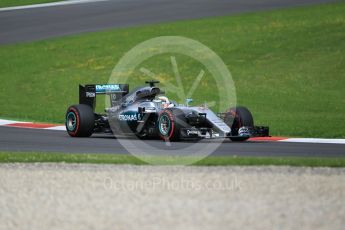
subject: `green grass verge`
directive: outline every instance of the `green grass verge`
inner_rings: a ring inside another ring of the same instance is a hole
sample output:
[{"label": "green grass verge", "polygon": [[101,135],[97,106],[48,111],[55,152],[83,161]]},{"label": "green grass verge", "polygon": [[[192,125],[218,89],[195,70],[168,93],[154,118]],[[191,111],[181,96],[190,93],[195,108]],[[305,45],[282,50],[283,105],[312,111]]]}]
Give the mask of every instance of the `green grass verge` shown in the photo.
[{"label": "green grass verge", "polygon": [[[27,152],[0,152],[0,163],[24,163],[47,162],[62,163],[60,162],[69,163],[81,163],[104,164],[123,164],[146,165],[147,163],[133,156],[129,155],[105,154],[83,154],[61,153],[49,153]],[[193,164],[196,166],[229,166],[233,165],[244,166],[266,166],[270,165],[281,166],[297,166],[320,167],[345,167],[345,158],[311,158],[289,157],[279,158],[281,157],[208,157]],[[156,160],[160,165],[173,165],[181,163],[181,158],[175,157],[155,157],[160,159]]]},{"label": "green grass verge", "polygon": [[0,0],[0,8],[5,7],[19,6],[28,5],[44,3],[55,2],[62,1],[64,0]]},{"label": "green grass verge", "polygon": [[[170,23],[84,34],[23,44],[0,46],[0,79],[1,83],[0,100],[1,109],[0,117],[59,123],[64,121],[64,116],[67,106],[78,102],[78,83],[100,83],[107,82],[113,67],[127,51],[142,41],[158,36],[169,35],[178,35],[198,40],[216,52],[224,61],[232,73],[237,89],[238,104],[246,105],[253,113],[257,124],[265,124],[270,126],[273,135],[315,137],[345,137],[343,117],[345,113],[345,13],[345,3],[330,4],[239,15]],[[152,59],[143,64],[157,74],[159,79],[163,82],[174,78],[169,57],[164,55]],[[200,68],[198,64],[182,57],[176,56],[186,86],[190,87]],[[197,101],[212,100],[218,97],[211,77],[206,74],[204,82],[192,97]],[[138,70],[131,80],[131,87],[142,84],[144,79]],[[105,100],[98,100],[100,109],[103,105]],[[171,98],[177,96],[170,93]]]}]

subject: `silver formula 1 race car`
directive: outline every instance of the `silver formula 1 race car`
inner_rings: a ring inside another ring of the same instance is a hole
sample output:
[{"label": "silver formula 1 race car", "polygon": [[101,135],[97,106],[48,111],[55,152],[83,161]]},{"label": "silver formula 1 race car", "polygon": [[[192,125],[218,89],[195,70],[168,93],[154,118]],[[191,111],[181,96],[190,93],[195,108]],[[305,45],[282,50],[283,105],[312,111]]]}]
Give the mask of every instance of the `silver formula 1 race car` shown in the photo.
[{"label": "silver formula 1 race car", "polygon": [[[69,135],[73,137],[88,137],[95,133],[111,133],[117,136],[136,136],[140,138],[159,138],[166,141],[193,140],[197,140],[205,138],[229,138],[234,141],[244,141],[251,137],[264,136],[269,136],[269,128],[262,126],[254,126],[253,118],[251,113],[246,107],[238,107],[232,108],[224,113],[217,114],[210,110],[206,105],[202,106],[188,106],[191,99],[187,99],[186,105],[179,105],[175,102],[168,99],[156,84],[160,83],[157,81],[147,81],[148,86],[139,87],[129,92],[129,84],[102,84],[79,86],[79,104],[70,106],[67,110],[66,117],[66,129]],[[110,98],[110,104],[109,108],[105,109],[105,114],[101,114],[95,113],[96,97],[99,94],[107,94]]]}]

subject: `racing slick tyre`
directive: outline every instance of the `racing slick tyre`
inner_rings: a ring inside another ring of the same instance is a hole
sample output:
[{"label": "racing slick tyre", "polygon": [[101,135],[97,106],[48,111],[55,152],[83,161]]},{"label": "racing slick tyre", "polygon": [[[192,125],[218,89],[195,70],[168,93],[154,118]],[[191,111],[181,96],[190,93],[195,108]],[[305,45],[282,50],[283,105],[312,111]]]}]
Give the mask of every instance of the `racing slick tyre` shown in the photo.
[{"label": "racing slick tyre", "polygon": [[157,125],[158,123],[158,133],[161,138],[165,141],[175,142],[181,140],[181,128],[188,128],[189,126],[186,119],[185,114],[179,109],[169,108],[171,109],[166,109],[162,111],[159,115]]},{"label": "racing slick tyre", "polygon": [[88,137],[92,135],[94,128],[95,120],[95,116],[93,111],[91,107],[87,105],[81,104],[71,106],[67,109],[66,116],[66,123],[65,123],[68,134],[72,137]]},{"label": "racing slick tyre", "polygon": [[233,121],[230,127],[231,127],[231,135],[230,139],[233,141],[244,141],[250,138],[248,135],[243,136],[238,134],[241,127],[253,127],[254,125],[253,117],[250,111],[245,107],[238,106],[238,107],[231,108],[228,114],[229,117],[230,115],[233,119]]}]

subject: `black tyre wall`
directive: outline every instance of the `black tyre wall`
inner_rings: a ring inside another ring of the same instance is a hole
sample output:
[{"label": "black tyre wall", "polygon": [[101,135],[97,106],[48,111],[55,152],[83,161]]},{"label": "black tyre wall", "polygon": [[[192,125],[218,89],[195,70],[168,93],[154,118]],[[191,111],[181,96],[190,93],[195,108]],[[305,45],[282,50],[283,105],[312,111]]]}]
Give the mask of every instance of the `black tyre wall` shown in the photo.
[{"label": "black tyre wall", "polygon": [[[88,137],[92,135],[94,129],[95,119],[95,115],[91,107],[87,105],[81,104],[71,106],[67,109],[66,116],[66,123],[65,123],[68,134],[73,137]],[[76,119],[76,123],[75,128],[71,129],[68,128],[68,122],[67,115],[71,113],[75,114]]]},{"label": "black tyre wall", "polygon": [[233,136],[238,135],[238,129],[243,126],[252,127],[254,126],[254,122],[253,117],[251,113],[246,107],[239,106],[230,109],[230,113],[234,118],[233,123],[231,127],[232,133]]},{"label": "black tyre wall", "polygon": [[186,128],[190,127],[187,122],[185,115],[182,110],[175,108],[169,108],[171,109],[166,109],[161,112],[158,118],[157,126],[158,125],[159,126],[160,117],[165,116],[169,117],[171,124],[171,129],[170,129],[168,134],[167,135],[163,135],[160,130],[159,127],[157,127],[159,135],[162,139],[166,141],[170,141],[175,142],[173,141],[178,141],[182,138],[180,137],[181,133],[181,128]]}]

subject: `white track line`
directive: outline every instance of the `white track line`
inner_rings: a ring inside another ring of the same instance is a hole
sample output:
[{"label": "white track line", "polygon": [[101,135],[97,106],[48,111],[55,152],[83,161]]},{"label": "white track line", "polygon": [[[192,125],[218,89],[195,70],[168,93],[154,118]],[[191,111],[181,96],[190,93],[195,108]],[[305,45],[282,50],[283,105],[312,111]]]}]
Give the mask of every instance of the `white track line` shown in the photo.
[{"label": "white track line", "polygon": [[23,122],[8,120],[0,119],[0,126],[9,125],[9,124],[18,123],[29,123],[27,122]]},{"label": "white track line", "polygon": [[286,142],[303,143],[314,143],[331,144],[345,144],[345,139],[333,139],[315,138],[289,138],[285,140],[280,140],[280,142]]},{"label": "white track line", "polygon": [[64,126],[54,126],[56,127],[44,128],[46,130],[55,130],[62,131],[66,131],[66,127]]},{"label": "white track line", "polygon": [[77,4],[94,2],[109,1],[107,0],[69,0],[65,1],[48,3],[37,4],[21,6],[8,7],[0,8],[0,11],[6,11],[17,10],[28,9],[46,7],[59,6],[66,5]]}]

